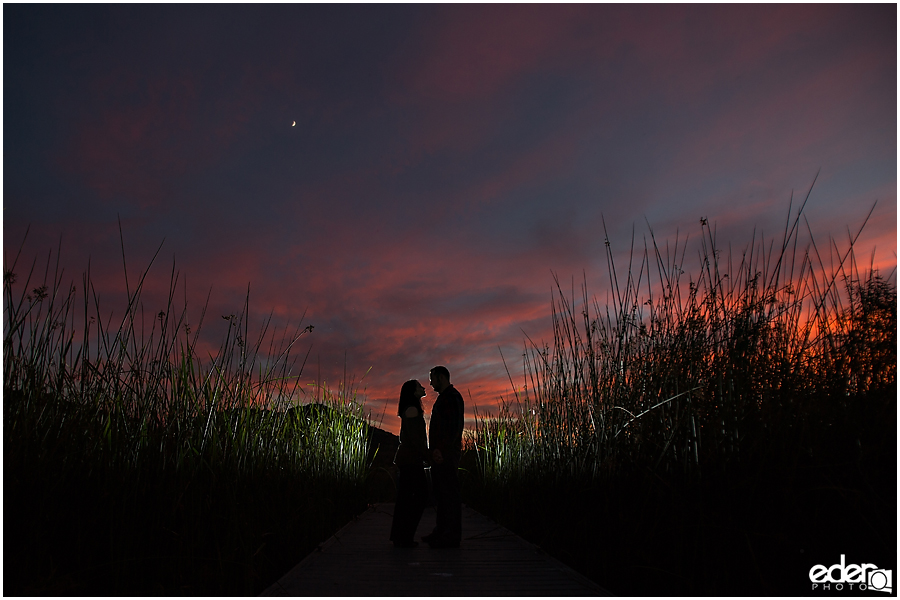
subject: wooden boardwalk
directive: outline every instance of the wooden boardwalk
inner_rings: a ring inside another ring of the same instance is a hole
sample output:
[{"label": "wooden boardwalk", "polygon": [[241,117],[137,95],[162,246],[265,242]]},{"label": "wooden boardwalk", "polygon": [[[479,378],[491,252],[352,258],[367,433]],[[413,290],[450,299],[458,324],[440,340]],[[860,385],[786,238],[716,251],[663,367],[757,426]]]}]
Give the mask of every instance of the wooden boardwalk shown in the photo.
[{"label": "wooden boardwalk", "polygon": [[[394,504],[379,504],[369,509],[337,533],[264,592],[263,596],[600,596],[611,594],[496,523],[468,507],[463,507],[463,538],[459,549],[431,549],[424,543],[413,549],[395,549],[389,540]],[[427,508],[415,536],[417,540],[434,529],[434,508]]]}]

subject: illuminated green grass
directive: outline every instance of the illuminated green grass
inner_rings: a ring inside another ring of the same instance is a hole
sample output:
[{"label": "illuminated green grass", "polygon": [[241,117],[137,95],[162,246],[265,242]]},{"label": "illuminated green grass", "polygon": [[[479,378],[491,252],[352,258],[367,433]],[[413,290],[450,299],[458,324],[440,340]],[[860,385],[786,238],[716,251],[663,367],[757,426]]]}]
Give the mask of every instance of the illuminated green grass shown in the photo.
[{"label": "illuminated green grass", "polygon": [[251,342],[247,301],[239,315],[222,315],[227,324],[218,351],[201,357],[198,347],[204,317],[194,326],[188,324],[186,304],[177,305],[178,275],[173,268],[167,309],[145,320],[140,299],[147,271],[129,291],[126,309],[115,318],[102,310],[87,272],[78,286],[66,283],[48,260],[43,280],[36,280],[34,267],[23,277],[21,264],[6,264],[4,275],[4,474],[7,539],[16,539],[17,551],[8,555],[5,593],[46,595],[257,594],[364,507],[368,423],[351,386],[302,390],[298,382],[302,367],[291,353],[312,327],[298,325],[293,332],[270,332],[268,320]]}]

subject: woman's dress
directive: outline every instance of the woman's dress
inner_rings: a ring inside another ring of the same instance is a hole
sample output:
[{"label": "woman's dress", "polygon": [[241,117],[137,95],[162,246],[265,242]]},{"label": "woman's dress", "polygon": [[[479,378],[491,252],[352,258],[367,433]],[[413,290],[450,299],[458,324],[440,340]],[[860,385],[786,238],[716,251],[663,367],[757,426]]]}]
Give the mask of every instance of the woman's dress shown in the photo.
[{"label": "woman's dress", "polygon": [[394,460],[398,470],[397,492],[390,539],[396,543],[405,544],[412,542],[427,501],[427,484],[424,466],[427,448],[427,441],[424,414],[415,407],[409,407],[401,418],[400,445]]}]

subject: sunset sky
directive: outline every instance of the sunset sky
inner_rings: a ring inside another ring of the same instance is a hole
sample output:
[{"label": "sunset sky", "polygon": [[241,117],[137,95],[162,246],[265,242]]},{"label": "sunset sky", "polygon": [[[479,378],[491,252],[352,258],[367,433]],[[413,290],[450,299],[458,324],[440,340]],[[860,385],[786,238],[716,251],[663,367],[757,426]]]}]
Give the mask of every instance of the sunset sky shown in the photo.
[{"label": "sunset sky", "polygon": [[161,310],[173,260],[186,281],[192,322],[210,293],[206,330],[217,341],[228,326],[219,316],[240,312],[249,283],[253,326],[273,311],[277,324],[313,324],[300,353],[313,346],[303,380],[337,383],[346,369],[360,384],[372,414],[386,413],[383,428],[398,431],[394,408],[402,382],[415,377],[427,386],[428,368],[443,363],[468,403],[487,409],[512,390],[501,360],[501,349],[519,386],[525,337],[549,341],[554,274],[576,292],[582,281],[604,305],[608,280],[603,218],[613,251],[625,262],[633,233],[641,247],[650,223],[657,240],[700,236],[701,217],[716,225],[719,243],[744,248],[756,233],[780,237],[792,192],[802,199],[819,173],[805,212],[817,241],[846,240],[878,201],[858,250],[887,274],[896,266],[897,194],[897,4],[861,5],[37,5],[3,4],[3,249],[7,265],[31,228],[20,261],[42,260],[62,240],[62,261],[74,282],[89,264],[105,310],[123,310],[125,297],[117,219],[121,219],[130,274],[139,272],[164,243],[143,303],[149,314]]}]

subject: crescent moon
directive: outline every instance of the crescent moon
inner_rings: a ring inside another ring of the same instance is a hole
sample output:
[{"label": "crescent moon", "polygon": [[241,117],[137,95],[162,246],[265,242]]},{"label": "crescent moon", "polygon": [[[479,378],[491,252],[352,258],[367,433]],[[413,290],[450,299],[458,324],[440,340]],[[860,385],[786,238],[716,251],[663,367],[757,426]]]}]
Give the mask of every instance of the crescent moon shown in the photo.
[{"label": "crescent moon", "polygon": [[296,121],[293,121],[292,126],[292,127],[296,125]]}]

